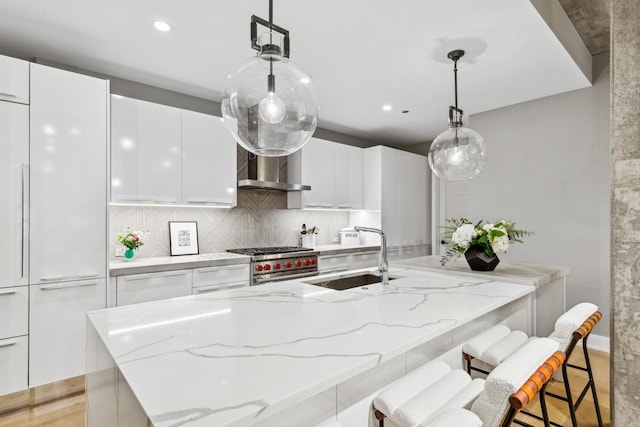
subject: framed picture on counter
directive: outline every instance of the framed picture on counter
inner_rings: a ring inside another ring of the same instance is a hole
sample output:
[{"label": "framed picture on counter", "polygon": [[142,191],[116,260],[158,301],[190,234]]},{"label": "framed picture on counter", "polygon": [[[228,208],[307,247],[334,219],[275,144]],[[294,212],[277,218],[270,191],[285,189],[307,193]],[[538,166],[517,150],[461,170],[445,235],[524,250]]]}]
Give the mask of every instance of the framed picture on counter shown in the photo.
[{"label": "framed picture on counter", "polygon": [[184,255],[199,254],[198,240],[197,223],[196,221],[169,221],[170,252],[171,256]]}]

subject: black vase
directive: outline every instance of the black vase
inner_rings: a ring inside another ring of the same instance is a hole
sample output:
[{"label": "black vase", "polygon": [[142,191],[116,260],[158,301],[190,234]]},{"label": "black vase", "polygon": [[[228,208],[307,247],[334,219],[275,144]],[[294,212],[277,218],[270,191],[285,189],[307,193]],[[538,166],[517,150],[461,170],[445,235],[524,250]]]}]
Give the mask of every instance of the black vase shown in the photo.
[{"label": "black vase", "polygon": [[477,271],[493,271],[500,261],[496,255],[491,256],[487,256],[485,252],[483,247],[479,245],[472,245],[466,250],[464,254],[467,261],[471,269]]}]

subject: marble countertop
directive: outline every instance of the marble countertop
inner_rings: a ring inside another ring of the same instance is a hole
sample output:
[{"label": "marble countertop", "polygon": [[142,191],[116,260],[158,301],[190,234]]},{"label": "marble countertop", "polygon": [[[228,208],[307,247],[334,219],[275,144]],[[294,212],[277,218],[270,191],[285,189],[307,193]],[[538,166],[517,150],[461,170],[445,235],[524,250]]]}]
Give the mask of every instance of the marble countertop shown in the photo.
[{"label": "marble countertop", "polygon": [[385,287],[379,284],[342,291],[336,291],[308,284],[302,279],[89,312],[88,317],[154,426],[246,426],[260,421],[288,407],[381,364],[484,314],[533,292],[533,286],[498,281],[491,277],[476,278],[393,267],[390,274],[398,277]]},{"label": "marble countertop", "polygon": [[245,255],[224,252],[220,253],[213,253],[194,255],[151,257],[136,258],[132,260],[123,260],[111,261],[109,265],[110,276],[117,276],[133,274],[149,273],[174,270],[218,266],[241,264],[246,263],[250,263],[251,257]]},{"label": "marble countertop", "polygon": [[[149,273],[185,269],[240,264],[250,262],[251,257],[244,255],[226,252],[195,255],[175,256],[147,257],[137,258],[131,261],[122,259],[109,262],[110,276],[117,276],[133,274]],[[355,253],[379,250],[381,247],[374,245],[347,245],[333,244],[331,245],[319,245],[314,249],[321,255],[333,255],[347,253]]]},{"label": "marble countertop", "polygon": [[548,284],[559,278],[562,278],[570,273],[570,267],[566,266],[552,266],[524,263],[508,263],[500,262],[494,271],[486,272],[472,271],[463,256],[443,266],[440,264],[441,256],[437,255],[426,256],[394,261],[394,265],[404,266],[425,271],[429,271],[445,273],[448,272],[476,278],[489,278],[511,282],[533,285],[537,288]]}]

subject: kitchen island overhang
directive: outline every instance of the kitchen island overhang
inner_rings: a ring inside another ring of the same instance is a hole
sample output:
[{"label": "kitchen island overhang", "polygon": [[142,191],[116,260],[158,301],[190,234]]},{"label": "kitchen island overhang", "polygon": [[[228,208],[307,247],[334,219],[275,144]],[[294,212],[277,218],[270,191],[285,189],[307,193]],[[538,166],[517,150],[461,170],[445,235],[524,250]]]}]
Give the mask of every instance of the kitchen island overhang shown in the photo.
[{"label": "kitchen island overhang", "polygon": [[[119,425],[113,421],[127,419],[126,426],[146,425],[147,417],[154,426],[234,426],[258,424],[269,425],[269,418],[298,407],[305,412],[304,402],[319,396],[325,406],[314,404],[315,414],[309,413],[309,419],[334,417],[340,410],[340,385],[391,365],[395,378],[414,368],[411,364],[426,362],[415,349],[428,349],[421,353],[442,353],[454,347],[471,332],[462,332],[466,324],[470,331],[517,317],[517,327],[530,329],[532,313],[530,299],[536,288],[529,285],[403,268],[392,268],[391,273],[399,278],[391,281],[386,288],[379,284],[342,291],[335,291],[297,281],[274,283],[205,295],[178,298],[92,312],[88,314],[87,425],[94,427]],[[355,398],[350,395],[343,404],[353,403]]]}]

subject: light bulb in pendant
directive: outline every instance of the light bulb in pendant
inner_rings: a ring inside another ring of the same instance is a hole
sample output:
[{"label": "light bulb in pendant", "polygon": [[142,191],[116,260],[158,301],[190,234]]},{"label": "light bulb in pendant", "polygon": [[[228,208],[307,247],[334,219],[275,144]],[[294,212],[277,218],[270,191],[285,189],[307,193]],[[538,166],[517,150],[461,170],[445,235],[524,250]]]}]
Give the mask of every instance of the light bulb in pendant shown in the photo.
[{"label": "light bulb in pendant", "polygon": [[269,91],[266,96],[259,104],[259,110],[258,112],[261,119],[270,124],[275,124],[279,123],[284,119],[286,110],[285,104],[273,91]]},{"label": "light bulb in pendant", "polygon": [[454,147],[454,148],[450,150],[449,157],[449,163],[454,166],[458,166],[464,160],[464,156],[461,149],[457,146]]}]

